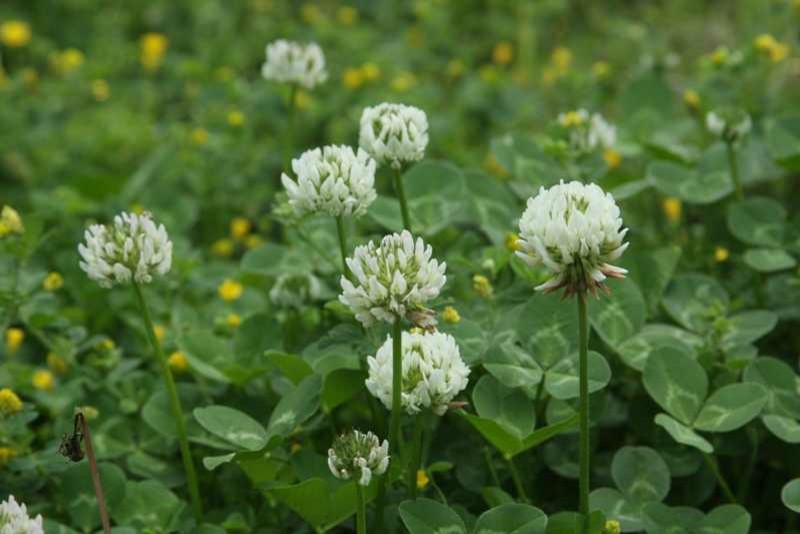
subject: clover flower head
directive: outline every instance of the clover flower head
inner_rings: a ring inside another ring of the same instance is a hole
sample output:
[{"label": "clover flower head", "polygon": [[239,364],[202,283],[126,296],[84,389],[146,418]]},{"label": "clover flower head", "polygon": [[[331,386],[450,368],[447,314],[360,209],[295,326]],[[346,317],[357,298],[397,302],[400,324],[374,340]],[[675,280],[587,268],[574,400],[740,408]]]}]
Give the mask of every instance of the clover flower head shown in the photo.
[{"label": "clover flower head", "polygon": [[[458,346],[451,335],[438,332],[402,332],[402,407],[408,414],[416,414],[425,408],[430,408],[436,415],[443,415],[452,399],[467,386],[470,370],[462,360]],[[381,401],[387,408],[391,409],[393,385],[393,338],[387,335],[387,339],[374,356],[368,358],[369,375],[365,383],[370,393]]]},{"label": "clover flower head", "polygon": [[573,148],[580,151],[592,151],[598,148],[608,149],[615,145],[617,140],[616,127],[605,120],[601,114],[597,113],[591,114],[585,109],[578,110],[561,113],[558,117],[558,121],[561,126],[569,131],[569,140]]},{"label": "clover flower head", "polygon": [[386,235],[378,245],[374,241],[357,247],[352,257],[345,260],[353,278],[352,283],[346,276],[341,278],[342,293],[338,299],[353,311],[357,320],[365,326],[370,326],[378,319],[392,324],[398,317],[406,317],[414,324],[427,328],[434,326],[436,322],[433,311],[423,306],[426,302],[438,296],[446,281],[446,263],[433,259],[431,246],[425,244],[421,238],[414,239],[409,231],[405,230],[401,233]]},{"label": "clover flower head", "polygon": [[588,291],[595,294],[598,288],[607,291],[603,283],[607,277],[623,278],[627,271],[608,263],[619,258],[629,244],[623,242],[628,229],[622,229],[622,220],[619,209],[612,196],[594,184],[585,184],[575,181],[566,184],[562,182],[547,189],[542,187],[537,195],[528,199],[527,207],[519,223],[522,250],[515,253],[531,266],[542,265],[555,276],[535,289],[548,293],[565,287],[567,296],[577,293],[581,295]]},{"label": "clover flower head", "polygon": [[0,502],[0,534],[44,534],[43,521],[42,516],[38,515],[34,518],[29,517],[25,504],[17,502],[12,494],[6,501]]},{"label": "clover flower head", "polygon": [[305,44],[281,39],[266,45],[266,60],[262,67],[262,75],[265,79],[285,83],[297,84],[305,88],[310,89],[324,82],[327,78],[324,55],[321,48],[315,43]]},{"label": "clover flower head", "polygon": [[728,143],[732,143],[742,138],[748,134],[752,127],[752,121],[750,116],[742,111],[738,110],[725,110],[721,111],[711,111],[706,114],[706,127],[709,132]]},{"label": "clover flower head", "polygon": [[300,309],[307,304],[319,299],[321,291],[321,285],[318,278],[310,273],[284,273],[279,276],[269,293],[270,300],[277,306],[285,308]]},{"label": "clover flower head", "polygon": [[297,177],[296,182],[284,173],[281,177],[289,199],[289,204],[297,215],[320,212],[333,216],[360,216],[366,213],[368,207],[377,197],[374,185],[376,162],[367,153],[360,149],[354,151],[351,147],[333,145],[306,151],[299,158],[292,161],[292,168]]},{"label": "clover flower head", "polygon": [[135,214],[124,212],[114,217],[113,224],[105,225],[93,224],[85,233],[86,242],[79,245],[78,249],[81,257],[80,266],[92,280],[96,281],[102,287],[109,288],[116,284],[134,281],[138,283],[150,283],[155,275],[164,275],[170,270],[172,261],[172,244],[163,225],[156,226],[149,213]]},{"label": "clover flower head", "polygon": [[425,112],[415,107],[399,104],[387,103],[364,109],[360,120],[360,128],[359,143],[361,148],[365,150],[381,163],[390,163],[393,168],[399,169],[403,164],[418,161],[423,158],[428,142],[428,122]]},{"label": "clover flower head", "polygon": [[378,437],[371,432],[363,433],[357,430],[339,435],[334,441],[328,452],[328,465],[334,476],[341,479],[352,479],[362,486],[368,486],[373,474],[380,475],[386,472],[389,462],[389,444],[386,439],[381,443]]}]

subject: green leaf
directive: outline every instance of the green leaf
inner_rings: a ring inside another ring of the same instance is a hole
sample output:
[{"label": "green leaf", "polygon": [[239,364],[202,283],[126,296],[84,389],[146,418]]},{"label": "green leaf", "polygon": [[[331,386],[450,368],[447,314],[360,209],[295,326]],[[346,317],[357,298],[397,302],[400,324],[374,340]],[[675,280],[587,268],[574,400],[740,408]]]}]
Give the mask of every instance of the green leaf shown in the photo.
[{"label": "green leaf", "polygon": [[499,506],[485,512],[479,517],[472,534],[544,534],[547,523],[547,517],[540,509],[524,504],[512,503]]},{"label": "green leaf", "polygon": [[141,529],[158,529],[164,531],[175,530],[181,511],[187,506],[175,494],[162,484],[153,480],[144,481],[128,481],[125,490],[125,497],[116,507],[110,507],[110,512],[116,523]]},{"label": "green leaf", "polygon": [[[545,390],[555,398],[562,400],[579,397],[579,357],[576,353],[569,357],[563,359],[554,366],[546,371],[545,378]],[[595,351],[588,351],[588,370],[589,392],[592,393],[604,388],[611,379],[611,371],[605,358]]]},{"label": "green leaf", "polygon": [[[71,464],[59,475],[57,495],[58,501],[64,504],[71,525],[85,531],[91,531],[100,526],[100,518],[89,466],[87,462]],[[102,462],[98,464],[98,469],[102,482],[107,505],[111,508],[118,506],[125,497],[126,476],[123,470],[114,464]]]},{"label": "green leaf", "polygon": [[479,380],[474,389],[472,398],[476,411],[481,418],[493,420],[512,433],[520,440],[533,431],[536,419],[534,403],[518,389],[511,389],[505,386],[492,376],[486,375]]},{"label": "green leaf", "polygon": [[411,220],[424,235],[433,235],[452,225],[469,221],[471,199],[468,194],[463,174],[459,168],[447,161],[423,160],[410,168],[402,177],[405,183]]},{"label": "green leaf", "polygon": [[533,433],[523,440],[523,451],[539,444],[577,425],[578,419],[578,414],[575,414],[567,418],[536,430]]},{"label": "green leaf", "polygon": [[512,388],[523,388],[534,389],[541,381],[543,377],[543,371],[537,362],[521,348],[512,342],[507,341],[489,350],[484,359],[483,367],[503,385]]},{"label": "green leaf", "polygon": [[589,314],[591,323],[594,329],[608,346],[615,347],[638,332],[644,324],[647,314],[647,309],[644,298],[636,284],[631,279],[627,278],[623,280],[610,282],[611,294],[599,299],[593,299],[589,301]]},{"label": "green leaf", "polygon": [[790,116],[766,120],[766,134],[767,146],[772,157],[781,165],[787,168],[795,171],[800,170],[800,117],[796,116]]},{"label": "green leaf", "polygon": [[193,413],[199,424],[209,432],[240,448],[253,451],[259,450],[265,447],[267,443],[267,434],[263,426],[250,416],[238,410],[224,406],[215,405],[202,408],[196,408]]},{"label": "green leaf", "polygon": [[781,492],[781,498],[784,505],[791,510],[797,513],[800,513],[800,478],[797,478],[784,485]]},{"label": "green leaf", "polygon": [[682,424],[666,414],[658,414],[655,418],[655,423],[665,429],[676,442],[699,449],[701,451],[709,454],[713,452],[713,446],[706,440],[689,427]]},{"label": "green leaf", "polygon": [[322,377],[316,374],[306,378],[293,390],[282,397],[272,413],[267,428],[268,441],[275,437],[285,437],[299,425],[314,414],[319,407],[322,387]]},{"label": "green leaf", "polygon": [[768,273],[781,271],[793,268],[797,265],[795,258],[782,249],[778,248],[758,248],[756,249],[750,249],[745,252],[743,259],[748,266],[757,271]]},{"label": "green leaf", "polygon": [[644,298],[650,313],[655,312],[672,277],[681,254],[680,248],[676,246],[670,246],[646,251],[627,251],[619,261],[621,266],[627,269],[629,273],[627,277],[635,281]]},{"label": "green leaf", "polygon": [[492,419],[487,419],[472,415],[460,409],[457,413],[463,417],[506,457],[510,458],[522,452],[538,445],[576,425],[578,420],[577,414],[552,424],[538,429],[524,438],[521,439]]},{"label": "green leaf", "polygon": [[325,376],[321,396],[321,401],[324,411],[329,412],[358,394],[363,386],[366,377],[364,372],[359,370],[343,369],[339,369],[330,373]]},{"label": "green leaf", "polygon": [[623,532],[642,530],[641,515],[640,505],[629,502],[622,493],[615,489],[609,488],[599,488],[591,492],[590,497],[590,509],[601,509],[608,518],[619,521]]},{"label": "green leaf", "polygon": [[745,369],[743,373],[743,381],[758,383],[767,391],[768,399],[764,409],[765,413],[780,415],[796,419],[800,418],[800,399],[796,391],[796,375],[791,366],[781,360],[770,357],[761,357],[752,361]]},{"label": "green leaf", "polygon": [[701,522],[698,528],[694,531],[698,534],[748,534],[751,522],[751,518],[747,510],[738,505],[732,504],[728,504],[713,509]]},{"label": "green leaf", "polygon": [[273,350],[269,350],[265,354],[268,360],[274,364],[284,375],[296,385],[300,383],[305,378],[313,373],[311,365],[298,355]]},{"label": "green leaf", "polygon": [[686,328],[698,332],[705,332],[710,326],[709,310],[720,305],[727,310],[729,302],[728,295],[717,280],[708,276],[699,274],[684,274],[676,277],[672,280],[666,292],[663,302],[664,308],[673,319]]},{"label": "green leaf", "polygon": [[447,506],[432,500],[424,498],[420,498],[413,501],[403,501],[399,507],[399,514],[410,534],[467,534],[467,529],[459,515]]},{"label": "green leaf", "polygon": [[770,311],[762,310],[755,310],[741,313],[733,316],[728,319],[728,328],[722,337],[721,342],[723,350],[729,350],[735,347],[751,343],[759,339],[774,329],[778,322],[778,318],[776,314]]},{"label": "green leaf", "polygon": [[624,363],[638,371],[643,371],[649,358],[654,351],[663,347],[670,347],[683,353],[688,357],[694,359],[695,355],[695,347],[702,345],[702,338],[690,332],[674,326],[661,324],[649,324],[644,326],[640,332],[625,341],[617,347],[620,357]]},{"label": "green leaf", "polygon": [[681,422],[688,425],[692,424],[706,397],[708,388],[708,380],[705,372],[701,365],[682,352],[668,347],[663,347],[656,350],[649,359],[645,367],[643,375],[643,383],[649,395],[665,410]]},{"label": "green leaf", "polygon": [[769,431],[784,442],[795,444],[800,443],[800,422],[794,419],[778,415],[763,415],[762,421]]},{"label": "green leaf", "polygon": [[740,240],[750,245],[780,248],[783,243],[785,229],[786,211],[781,204],[771,199],[762,197],[752,197],[732,205],[728,211],[727,222],[731,233]]},{"label": "green leaf", "polygon": [[656,451],[647,447],[623,447],[617,451],[612,461],[611,474],[617,486],[625,496],[634,502],[661,501],[665,498],[669,491],[671,478],[669,469],[666,463]]},{"label": "green leaf", "polygon": [[571,301],[563,301],[556,295],[545,295],[537,293],[522,306],[514,309],[508,315],[508,324],[516,324],[515,331],[519,333],[524,348],[529,349],[539,364],[546,368],[553,366],[577,347],[577,335],[578,329],[577,314],[575,306]]},{"label": "green leaf", "polygon": [[688,204],[710,204],[723,198],[733,191],[733,186],[728,171],[716,170],[703,172],[677,163],[665,161],[654,161],[647,166],[647,181],[651,181],[658,190],[667,195],[679,198]]},{"label": "green leaf", "polygon": [[751,382],[732,384],[722,387],[711,395],[701,410],[694,422],[694,427],[700,430],[712,432],[728,432],[743,426],[759,415],[767,400],[766,391],[759,385]]}]

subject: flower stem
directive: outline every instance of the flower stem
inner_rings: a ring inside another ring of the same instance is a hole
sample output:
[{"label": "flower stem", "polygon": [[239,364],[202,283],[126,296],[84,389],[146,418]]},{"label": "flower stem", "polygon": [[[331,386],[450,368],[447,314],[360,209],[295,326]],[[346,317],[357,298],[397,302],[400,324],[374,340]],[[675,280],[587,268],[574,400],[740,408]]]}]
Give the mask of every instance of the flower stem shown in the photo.
[{"label": "flower stem", "polygon": [[421,460],[422,446],[424,431],[423,417],[419,415],[415,418],[414,425],[414,430],[411,447],[411,452],[409,460],[408,485],[411,497],[414,500],[417,496],[417,473],[420,467]]},{"label": "flower stem", "polygon": [[580,292],[577,296],[578,305],[579,327],[579,423],[580,430],[579,461],[579,511],[586,520],[583,524],[588,525],[589,510],[590,462],[589,417],[588,368],[588,341],[589,335],[586,297],[585,293]]},{"label": "flower stem", "polygon": [[731,489],[721,472],[715,459],[707,453],[703,453],[704,459],[714,475],[722,490],[727,499],[733,504],[739,504]]},{"label": "flower stem", "polygon": [[402,407],[401,403],[402,383],[402,324],[400,316],[396,316],[393,326],[393,363],[392,386],[392,407],[390,421],[389,445],[394,454],[398,453],[400,449],[400,431],[401,413]]},{"label": "flower stem", "polygon": [[346,236],[343,217],[340,215],[336,217],[336,222],[342,265],[342,273],[344,276],[349,278],[349,270],[346,263],[347,253],[347,247]]},{"label": "flower stem", "polygon": [[411,225],[409,212],[405,192],[403,179],[401,169],[397,168],[395,171],[395,187],[397,196],[400,203],[402,217],[404,229],[411,231]]},{"label": "flower stem", "polygon": [[182,458],[195,520],[198,524],[202,522],[202,507],[196,474],[189,446],[183,413],[174,379],[159,343],[156,337],[149,309],[146,303],[143,292],[139,284],[134,281],[133,286],[144,321],[146,334],[159,363],[162,375],[171,406],[172,413],[178,434],[179,446]]},{"label": "flower stem", "polygon": [[81,411],[75,415],[80,420],[86,452],[87,460],[89,464],[91,476],[94,488],[104,534],[111,534],[111,529],[99,472],[97,464],[87,420]]},{"label": "flower stem", "polygon": [[294,140],[294,128],[296,105],[297,86],[294,84],[290,84],[287,106],[287,127],[284,160],[284,169],[288,171],[291,167],[291,157]]},{"label": "flower stem", "polygon": [[726,142],[727,155],[732,179],[735,187],[736,195],[736,199],[741,202],[744,198],[743,189],[741,182],[738,166],[736,153],[733,142]]},{"label": "flower stem", "polygon": [[356,496],[357,510],[356,514],[357,530],[357,534],[367,534],[366,523],[366,512],[365,501],[362,486],[356,482]]},{"label": "flower stem", "polygon": [[512,456],[506,456],[506,458],[511,476],[519,499],[524,503],[528,503],[529,500],[520,476],[515,464]]}]

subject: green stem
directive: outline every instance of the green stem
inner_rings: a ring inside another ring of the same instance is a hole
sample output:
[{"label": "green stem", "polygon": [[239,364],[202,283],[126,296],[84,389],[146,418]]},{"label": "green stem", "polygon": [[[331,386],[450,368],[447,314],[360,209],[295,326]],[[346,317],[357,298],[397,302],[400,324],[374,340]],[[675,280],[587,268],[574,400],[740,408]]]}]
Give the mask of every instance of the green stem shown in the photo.
[{"label": "green stem", "polygon": [[297,86],[295,84],[291,84],[290,86],[287,104],[287,130],[285,143],[284,168],[288,172],[291,168],[291,157],[294,139],[294,128],[296,105]]},{"label": "green stem", "polygon": [[344,276],[349,278],[349,270],[346,263],[347,253],[347,247],[346,236],[343,217],[340,215],[336,217],[336,221],[339,244],[342,264],[342,272]]},{"label": "green stem", "polygon": [[404,187],[404,185],[401,168],[397,168],[395,171],[395,187],[397,196],[400,203],[402,217],[404,229],[411,231],[411,225],[409,212]]},{"label": "green stem", "polygon": [[502,487],[495,467],[492,459],[491,450],[487,447],[483,448],[484,457],[491,475],[493,481],[496,487]]},{"label": "green stem", "polygon": [[743,189],[739,173],[736,154],[733,142],[726,142],[727,155],[732,179],[735,187],[736,197],[737,201],[742,201],[744,197]]},{"label": "green stem", "polygon": [[[580,437],[579,466],[579,511],[588,521],[589,511],[590,463],[589,416],[588,369],[588,340],[589,336],[586,297],[582,292],[577,295],[579,323],[579,397],[579,415]],[[584,524],[589,524],[586,520]]]},{"label": "green stem", "polygon": [[752,427],[748,427],[747,430],[748,435],[751,445],[751,454],[746,467],[744,473],[740,479],[737,495],[739,502],[746,502],[751,484],[751,479],[758,459],[759,445],[759,439],[758,432]]},{"label": "green stem", "polygon": [[182,458],[195,520],[198,524],[202,523],[203,512],[196,474],[189,446],[183,413],[174,379],[160,345],[156,337],[149,309],[146,303],[143,292],[138,283],[134,281],[133,286],[143,318],[147,337],[152,347],[159,364],[171,407],[177,430],[180,450]]},{"label": "green stem", "polygon": [[703,453],[704,459],[714,475],[722,490],[727,499],[733,504],[739,504],[731,489],[721,472],[717,463],[716,460],[707,453]]},{"label": "green stem", "polygon": [[424,430],[423,417],[419,415],[415,418],[414,429],[409,460],[408,485],[412,499],[416,499],[417,495],[417,473],[420,467],[421,461],[422,445]]},{"label": "green stem", "polygon": [[357,512],[356,520],[357,524],[357,534],[367,534],[366,523],[366,516],[365,501],[362,486],[356,482],[356,490]]},{"label": "green stem", "polygon": [[519,499],[528,504],[529,500],[526,493],[520,476],[512,457],[507,455],[506,458],[511,476]]}]

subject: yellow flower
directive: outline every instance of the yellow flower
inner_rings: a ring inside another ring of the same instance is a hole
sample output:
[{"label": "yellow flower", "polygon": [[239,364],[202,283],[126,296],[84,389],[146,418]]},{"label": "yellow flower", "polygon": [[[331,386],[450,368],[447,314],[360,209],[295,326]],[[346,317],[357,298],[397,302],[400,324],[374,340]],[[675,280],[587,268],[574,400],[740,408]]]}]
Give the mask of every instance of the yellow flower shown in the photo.
[{"label": "yellow flower", "polygon": [[592,66],[592,75],[598,80],[607,78],[609,75],[611,70],[610,66],[607,62],[603,61],[596,61]]},{"label": "yellow flower", "polygon": [[302,90],[298,90],[295,96],[295,104],[298,110],[305,110],[309,108],[313,104],[313,100],[310,94],[306,91]]},{"label": "yellow flower", "polygon": [[221,298],[226,301],[233,301],[239,299],[243,292],[243,286],[239,282],[226,278],[218,288],[218,293]]},{"label": "yellow flower", "polygon": [[96,420],[99,416],[99,410],[95,407],[90,405],[78,406],[78,410],[83,413],[84,417],[88,420]]},{"label": "yellow flower", "polygon": [[421,490],[426,488],[430,481],[424,469],[418,469],[416,475],[416,481],[417,489]]},{"label": "yellow flower", "polygon": [[9,388],[2,388],[0,391],[0,413],[6,415],[14,414],[22,409],[23,403],[13,390]]},{"label": "yellow flower", "polygon": [[719,47],[711,53],[710,58],[713,64],[717,66],[721,66],[728,62],[729,54],[729,50],[725,47]]},{"label": "yellow flower", "polygon": [[522,250],[522,247],[520,243],[520,239],[518,235],[512,232],[508,232],[505,237],[505,246],[509,251],[514,252]]},{"label": "yellow flower", "polygon": [[97,79],[92,81],[91,87],[92,95],[96,101],[101,102],[108,100],[110,95],[110,91],[109,84],[103,79]]},{"label": "yellow flower", "polygon": [[613,520],[607,520],[602,530],[602,534],[621,534],[621,526],[619,521]]},{"label": "yellow flower", "polygon": [[510,63],[513,59],[514,51],[512,43],[505,41],[501,41],[494,46],[492,53],[492,61],[498,65],[505,65]]},{"label": "yellow flower", "polygon": [[454,59],[449,61],[447,65],[446,70],[447,75],[453,78],[458,78],[464,73],[465,69],[465,65],[460,59]]},{"label": "yellow flower", "polygon": [[250,234],[252,228],[252,224],[247,218],[243,217],[236,217],[231,221],[230,226],[230,230],[231,234],[234,238],[241,239],[245,237]]},{"label": "yellow flower", "polygon": [[79,68],[84,62],[84,55],[81,51],[74,48],[70,48],[57,53],[50,59],[54,70],[63,74],[67,74]]},{"label": "yellow flower", "polygon": [[24,233],[24,227],[21,218],[16,210],[7,205],[4,205],[0,214],[0,238],[13,233],[20,234]]},{"label": "yellow flower", "polygon": [[778,63],[782,61],[788,57],[790,50],[788,45],[783,43],[778,43],[770,49],[769,54],[770,61],[774,63]]},{"label": "yellow flower", "polygon": [[171,370],[176,373],[181,373],[186,372],[189,368],[189,364],[188,360],[186,356],[183,352],[177,351],[171,354],[168,358],[168,364]]},{"label": "yellow flower", "polygon": [[617,151],[613,149],[609,148],[604,151],[603,157],[607,165],[611,169],[616,169],[621,164],[622,158],[621,154]]},{"label": "yellow flower", "polygon": [[29,25],[25,22],[17,20],[11,20],[0,24],[0,40],[5,45],[11,48],[17,48],[26,46],[31,41],[31,30]]},{"label": "yellow flower", "polygon": [[234,313],[230,313],[226,318],[226,323],[228,327],[232,328],[236,328],[241,325],[242,319],[238,314]]},{"label": "yellow flower", "polygon": [[365,80],[363,72],[360,68],[347,67],[345,70],[342,77],[343,85],[348,89],[353,90],[357,89],[363,85]]},{"label": "yellow flower", "polygon": [[68,364],[66,360],[55,352],[49,352],[46,358],[46,362],[49,369],[54,373],[58,375],[64,375],[68,370]]},{"label": "yellow flower", "polygon": [[679,221],[681,217],[682,211],[682,203],[680,199],[672,197],[666,197],[662,202],[662,209],[665,215],[670,222],[675,223]]},{"label": "yellow flower", "polygon": [[560,122],[563,126],[568,128],[580,126],[584,122],[584,118],[579,111],[570,111],[565,113],[564,113],[562,118],[560,118]]},{"label": "yellow flower", "polygon": [[337,10],[336,15],[337,20],[343,25],[348,26],[355,24],[358,20],[358,13],[357,9],[351,6],[342,6]]},{"label": "yellow flower", "polygon": [[227,120],[228,124],[232,127],[240,127],[244,124],[245,120],[245,115],[239,110],[230,110],[227,115]]},{"label": "yellow flower", "polygon": [[767,52],[778,43],[771,34],[761,34],[754,39],[754,45],[756,49],[763,52]]},{"label": "yellow flower", "polygon": [[415,86],[417,82],[416,77],[412,73],[408,72],[403,72],[395,77],[392,81],[391,84],[392,89],[398,92],[405,92],[409,90]]},{"label": "yellow flower", "polygon": [[696,110],[700,108],[701,98],[698,92],[692,89],[687,89],[683,94],[683,102],[688,108],[692,110]]},{"label": "yellow flower", "polygon": [[194,144],[200,146],[204,145],[207,143],[209,136],[208,132],[204,128],[196,127],[191,132],[191,139]]},{"label": "yellow flower", "polygon": [[263,244],[264,240],[259,236],[255,234],[251,234],[246,237],[244,241],[245,247],[249,249],[257,248]]},{"label": "yellow flower", "polygon": [[560,74],[566,73],[569,69],[571,65],[573,56],[571,51],[565,47],[558,47],[553,50],[551,57],[551,61],[552,63]]},{"label": "yellow flower", "polygon": [[156,337],[159,342],[163,341],[163,340],[166,335],[166,330],[164,326],[160,324],[155,324],[153,327],[154,332]]},{"label": "yellow flower", "polygon": [[47,275],[42,284],[44,289],[51,292],[56,291],[63,286],[63,277],[57,272],[52,272]]},{"label": "yellow flower", "polygon": [[165,35],[153,32],[149,32],[141,36],[140,41],[140,61],[144,68],[151,71],[158,69],[161,65],[169,45],[169,41]]},{"label": "yellow flower", "polygon": [[5,333],[5,347],[8,353],[13,353],[17,351],[23,342],[25,338],[25,333],[23,329],[13,327],[7,329]]},{"label": "yellow flower", "polygon": [[381,73],[380,69],[378,65],[370,62],[371,63],[365,63],[361,68],[365,80],[370,81],[374,81],[380,78]]},{"label": "yellow flower", "polygon": [[212,244],[211,249],[212,253],[217,256],[224,257],[229,257],[233,255],[235,247],[234,242],[230,239],[224,238],[216,241]]},{"label": "yellow flower", "polygon": [[720,246],[716,246],[714,252],[714,258],[716,262],[721,263],[726,261],[729,259],[730,253],[727,248]]},{"label": "yellow flower", "polygon": [[101,350],[105,351],[109,351],[114,350],[116,346],[113,340],[109,338],[104,339],[98,343],[98,348]]},{"label": "yellow flower", "polygon": [[486,298],[491,298],[493,294],[493,288],[491,283],[489,279],[483,275],[477,274],[473,276],[473,288],[481,297]]},{"label": "yellow flower", "polygon": [[789,49],[788,45],[778,42],[771,34],[762,34],[754,39],[754,47],[762,53],[768,56],[773,63],[777,63],[782,61],[789,55]]},{"label": "yellow flower", "polygon": [[309,24],[313,24],[322,20],[323,16],[321,11],[318,6],[310,2],[306,2],[301,7],[301,15],[304,21]]},{"label": "yellow flower", "polygon": [[452,324],[456,324],[460,322],[461,318],[459,313],[454,307],[450,306],[446,306],[442,313],[442,317],[445,322]]},{"label": "yellow flower", "polygon": [[16,453],[13,448],[7,447],[0,447],[0,468],[4,467],[15,455],[16,457]]},{"label": "yellow flower", "polygon": [[41,369],[36,371],[35,371],[32,377],[32,384],[36,389],[45,391],[49,391],[53,390],[54,386],[54,376],[49,370]]}]

